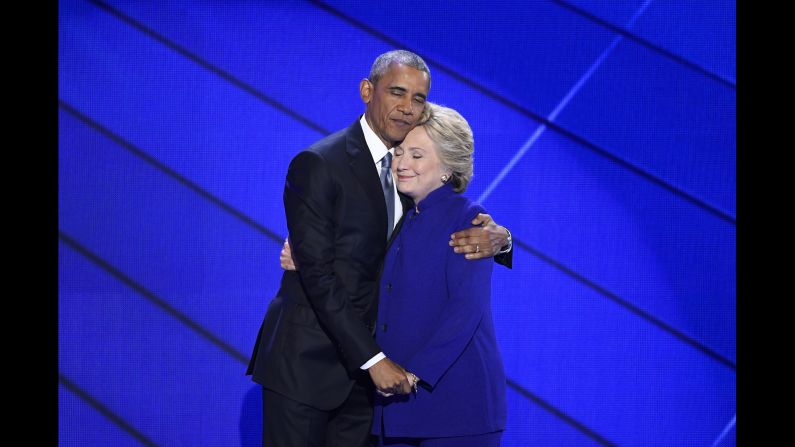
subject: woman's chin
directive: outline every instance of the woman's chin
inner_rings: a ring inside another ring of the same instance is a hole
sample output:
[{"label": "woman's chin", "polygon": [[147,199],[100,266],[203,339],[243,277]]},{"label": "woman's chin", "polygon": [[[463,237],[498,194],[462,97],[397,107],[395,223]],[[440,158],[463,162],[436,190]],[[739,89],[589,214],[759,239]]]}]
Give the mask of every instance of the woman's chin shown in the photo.
[{"label": "woman's chin", "polygon": [[411,198],[411,199],[415,199],[415,195],[413,193],[411,189],[407,188],[401,188],[399,187],[397,188],[399,192]]}]

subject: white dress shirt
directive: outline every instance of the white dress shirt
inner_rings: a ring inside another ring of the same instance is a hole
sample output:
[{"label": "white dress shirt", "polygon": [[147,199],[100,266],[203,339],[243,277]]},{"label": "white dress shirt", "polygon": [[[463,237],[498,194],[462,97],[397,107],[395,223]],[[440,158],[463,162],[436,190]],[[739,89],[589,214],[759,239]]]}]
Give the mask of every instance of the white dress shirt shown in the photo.
[{"label": "white dress shirt", "polygon": [[[363,113],[360,120],[360,124],[362,128],[367,145],[373,158],[374,167],[380,179],[381,165],[381,159],[385,156],[387,152],[391,152],[394,160],[394,148],[388,148],[369,126]],[[397,182],[393,181],[394,196],[395,200],[393,204],[394,214],[393,229],[403,215],[402,205],[399,198],[396,187]],[[359,368],[364,370],[368,369],[379,361],[386,357],[383,352],[380,352]]]}]

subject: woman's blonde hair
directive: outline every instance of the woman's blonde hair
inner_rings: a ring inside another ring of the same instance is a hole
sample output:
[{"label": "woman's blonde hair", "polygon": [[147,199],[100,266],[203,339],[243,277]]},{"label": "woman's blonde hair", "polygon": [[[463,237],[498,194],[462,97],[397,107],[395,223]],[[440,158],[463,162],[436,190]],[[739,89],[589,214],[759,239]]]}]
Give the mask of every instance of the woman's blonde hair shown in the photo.
[{"label": "woman's blonde hair", "polygon": [[417,126],[423,126],[430,138],[434,142],[439,157],[443,165],[452,171],[451,181],[455,192],[460,193],[465,191],[473,174],[473,159],[474,147],[473,136],[470,126],[463,116],[453,109],[429,102],[426,103]]}]

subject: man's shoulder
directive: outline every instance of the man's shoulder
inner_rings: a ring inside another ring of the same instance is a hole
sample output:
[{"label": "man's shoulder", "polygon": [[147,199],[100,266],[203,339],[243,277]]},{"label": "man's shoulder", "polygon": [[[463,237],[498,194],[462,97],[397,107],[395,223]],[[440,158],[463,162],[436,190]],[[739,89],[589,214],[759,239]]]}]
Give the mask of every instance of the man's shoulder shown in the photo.
[{"label": "man's shoulder", "polygon": [[348,129],[346,128],[337,131],[318,140],[305,149],[305,150],[313,152],[326,152],[340,147],[344,148],[346,139],[347,139]]},{"label": "man's shoulder", "polygon": [[[307,151],[314,152],[324,156],[325,157],[332,156],[336,156],[344,153],[347,147],[348,139],[352,137],[357,137],[356,128],[359,123],[354,123],[353,125],[339,130],[315,142],[305,149]],[[358,132],[361,133],[360,127]]]},{"label": "man's shoulder", "polygon": [[361,128],[358,123],[354,123],[353,125],[335,132],[315,142],[298,153],[294,156],[290,163],[290,170],[300,170],[301,172],[312,171],[319,169],[324,170],[332,174],[343,167],[347,166],[349,162],[348,151],[348,147],[352,141],[355,143],[360,138]]}]

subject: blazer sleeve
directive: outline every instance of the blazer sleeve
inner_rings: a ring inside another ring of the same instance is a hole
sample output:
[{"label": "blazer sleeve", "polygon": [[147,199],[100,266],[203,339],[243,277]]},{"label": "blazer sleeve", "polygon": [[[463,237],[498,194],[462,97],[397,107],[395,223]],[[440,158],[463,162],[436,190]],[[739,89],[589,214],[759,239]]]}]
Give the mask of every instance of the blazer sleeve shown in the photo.
[{"label": "blazer sleeve", "polygon": [[505,253],[494,256],[494,261],[498,264],[502,265],[508,268],[508,269],[512,269],[512,261],[513,247],[510,248],[512,249]]},{"label": "blazer sleeve", "polygon": [[[428,337],[427,341],[403,367],[417,375],[421,380],[434,387],[462,353],[473,337],[478,328],[487,308],[490,304],[491,278],[494,263],[489,259],[468,260],[461,256],[448,253],[446,264],[446,273],[447,295],[442,318],[432,336]],[[469,221],[481,210],[468,213]]]},{"label": "blazer sleeve", "polygon": [[326,163],[320,154],[304,150],[290,162],[284,193],[284,203],[291,246],[294,258],[299,266],[298,273],[308,299],[320,323],[336,344],[349,371],[357,370],[368,360],[381,351],[372,334],[353,307],[336,271],[335,236],[334,210],[338,189]]}]

